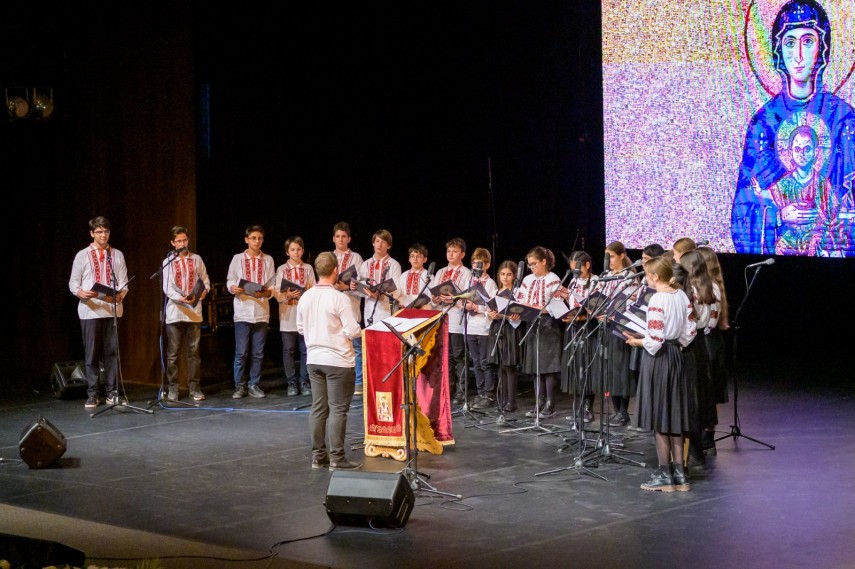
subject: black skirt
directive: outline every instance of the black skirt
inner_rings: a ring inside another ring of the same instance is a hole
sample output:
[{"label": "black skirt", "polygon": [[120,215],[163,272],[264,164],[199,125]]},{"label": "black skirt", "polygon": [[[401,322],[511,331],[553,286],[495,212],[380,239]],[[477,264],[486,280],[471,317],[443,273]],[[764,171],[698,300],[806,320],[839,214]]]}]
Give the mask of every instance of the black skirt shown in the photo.
[{"label": "black skirt", "polygon": [[[501,320],[494,320],[491,324],[489,332],[488,359],[488,363],[495,365],[515,366],[521,363],[521,348],[519,344],[525,329],[525,325],[523,322],[519,327],[515,328],[508,323]],[[496,344],[496,338],[500,335],[495,352],[493,354],[493,348]]]},{"label": "black skirt", "polygon": [[531,375],[540,374],[561,373],[561,362],[563,330],[564,323],[545,314],[540,318],[539,324],[533,324],[536,328],[530,331],[524,343],[522,352],[523,356],[522,373]]},{"label": "black skirt", "polygon": [[712,382],[712,387],[713,397],[716,403],[724,403],[728,402],[728,372],[726,352],[726,347],[724,335],[720,329],[712,329],[705,337],[705,341],[710,363],[710,375]]},{"label": "black skirt", "polygon": [[688,402],[690,396],[687,387],[684,357],[680,346],[675,343],[665,343],[654,356],[645,350],[641,357],[637,394],[636,399],[637,411],[635,417],[635,425],[643,430],[650,430],[660,433],[679,435],[691,430]]},{"label": "black skirt", "polygon": [[[626,344],[626,340],[618,337],[607,330],[603,342],[605,355],[595,358],[592,367],[592,384],[596,393],[600,394],[607,393],[611,396],[630,398],[637,392],[637,380],[636,373],[630,370],[630,365],[632,350],[630,346]],[[603,362],[605,362],[605,375],[602,371]]]},{"label": "black skirt", "polygon": [[561,390],[578,395],[594,395],[593,387],[594,377],[592,374],[591,364],[595,355],[597,346],[596,337],[596,324],[589,324],[585,322],[574,322],[565,328],[564,343],[562,352]]},{"label": "black skirt", "polygon": [[717,424],[717,410],[710,375],[709,359],[705,339],[701,336],[697,336],[684,351],[687,384],[691,398],[689,411],[693,431],[698,431],[706,427],[711,427]]}]

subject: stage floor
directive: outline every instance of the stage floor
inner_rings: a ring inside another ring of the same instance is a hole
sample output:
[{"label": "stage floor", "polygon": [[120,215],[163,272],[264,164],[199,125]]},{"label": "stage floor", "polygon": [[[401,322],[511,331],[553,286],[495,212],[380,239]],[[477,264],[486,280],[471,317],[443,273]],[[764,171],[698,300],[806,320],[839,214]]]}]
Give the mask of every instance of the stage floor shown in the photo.
[{"label": "stage floor", "polygon": [[[852,506],[855,502],[855,443],[850,430],[855,418],[851,388],[791,374],[784,370],[742,378],[739,388],[738,412],[743,434],[758,441],[732,436],[733,402],[720,406],[718,451],[703,468],[691,469],[692,491],[683,493],[648,493],[639,489],[656,463],[652,435],[623,428],[612,429],[608,446],[600,445],[599,416],[586,427],[590,462],[579,468],[579,435],[566,420],[573,398],[563,393],[554,419],[541,421],[538,429],[522,417],[532,399],[531,382],[521,382],[521,411],[505,418],[521,420],[500,426],[493,415],[454,415],[454,443],[440,455],[418,453],[417,468],[434,488],[462,499],[419,490],[409,520],[402,529],[377,530],[355,526],[332,526],[324,505],[332,473],[310,469],[307,397],[288,397],[277,373],[264,376],[267,398],[233,400],[227,383],[207,390],[208,398],[197,407],[152,405],[153,414],[113,409],[92,418],[80,399],[58,400],[45,393],[5,393],[0,414],[0,533],[53,541],[83,551],[91,564],[133,568],[140,558],[159,558],[163,567],[417,567],[449,569],[456,567],[769,567],[851,568]],[[23,431],[41,416],[51,421],[67,439],[67,452],[49,468],[31,470],[20,458],[18,445]],[[397,472],[405,465],[388,458],[364,458],[361,448],[363,430],[361,400],[356,399],[348,423],[350,458],[364,461],[364,471]],[[156,387],[125,385],[132,404],[145,409],[156,395]]]}]

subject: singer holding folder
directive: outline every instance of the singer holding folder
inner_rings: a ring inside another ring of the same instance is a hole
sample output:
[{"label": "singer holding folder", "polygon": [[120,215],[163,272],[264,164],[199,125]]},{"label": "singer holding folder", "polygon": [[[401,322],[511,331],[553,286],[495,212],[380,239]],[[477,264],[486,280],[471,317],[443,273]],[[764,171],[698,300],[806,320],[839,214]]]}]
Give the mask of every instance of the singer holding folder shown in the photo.
[{"label": "singer holding folder", "polygon": [[415,243],[409,247],[408,258],[411,268],[401,274],[397,287],[401,292],[400,302],[403,307],[421,308],[429,303],[430,299],[426,292],[426,288],[430,283],[435,265],[434,263],[426,270],[424,266],[427,261],[428,251],[422,243]]},{"label": "singer holding folder", "polygon": [[171,230],[171,244],[174,249],[168,253],[162,274],[162,287],[166,298],[165,315],[165,329],[167,338],[166,373],[168,384],[167,400],[178,401],[181,381],[179,374],[179,359],[183,359],[189,396],[196,401],[204,400],[205,396],[200,387],[200,362],[199,347],[201,335],[202,303],[211,286],[206,267],[200,256],[189,251],[189,231],[186,227],[174,226]]},{"label": "singer holding folder", "polygon": [[[450,390],[455,392],[452,402],[457,405],[465,403],[466,390],[464,368],[467,363],[465,359],[462,301],[454,298],[454,294],[444,294],[440,296],[433,295],[431,301],[434,308],[441,310],[448,308],[447,315],[450,348],[448,352],[449,356],[449,374]],[[458,291],[463,292],[468,288],[472,278],[471,271],[462,264],[466,253],[466,242],[461,238],[452,238],[446,244],[446,257],[449,264],[435,274],[430,286],[431,290],[444,282],[452,282]],[[455,391],[454,381],[457,385]]]},{"label": "singer holding folder", "polygon": [[[251,225],[246,228],[244,240],[247,245],[246,250],[233,256],[228,270],[227,283],[228,289],[233,295],[235,338],[234,378],[235,388],[232,398],[239,399],[248,395],[261,399],[265,395],[259,384],[261,375],[270,314],[270,299],[272,292],[269,287],[275,277],[275,268],[273,258],[261,251],[265,233],[261,225]],[[247,360],[250,360],[248,386],[247,384]]]},{"label": "singer holding folder", "polygon": [[[382,285],[390,278],[396,283],[402,274],[401,265],[389,255],[393,242],[392,234],[388,230],[382,229],[375,232],[372,237],[372,244],[374,252],[372,257],[363,262],[358,271],[358,278],[361,283],[374,287]],[[379,322],[392,315],[392,305],[387,295],[379,290],[371,291],[365,287],[363,314],[365,327],[369,326],[375,322]],[[357,281],[351,280],[351,290],[357,290]],[[399,291],[395,290],[392,295],[396,300],[399,295]]]},{"label": "singer holding folder", "polygon": [[[103,360],[108,404],[120,404],[117,389],[118,366],[117,353],[117,334],[113,327],[113,319],[123,315],[123,299],[127,293],[127,269],[123,253],[108,244],[111,232],[110,222],[102,215],[89,220],[89,232],[93,241],[75,255],[69,282],[69,291],[78,298],[78,315],[80,320],[85,354],[85,371],[88,398],[84,408],[94,408],[99,405],[98,388],[101,360]],[[113,296],[99,297],[99,293],[92,289],[97,284],[119,292]]]},{"label": "singer holding folder", "polygon": [[[556,390],[561,369],[563,323],[546,312],[540,315],[540,321],[534,325],[540,328],[524,343],[522,372],[539,378],[539,384],[536,392],[539,398],[534,409],[525,415],[529,417],[549,418],[554,415]],[[555,263],[555,257],[551,250],[538,245],[527,253],[526,260],[531,273],[524,278],[517,291],[516,301],[536,307],[544,310],[550,299],[558,294],[561,283],[561,279],[551,271]]]}]

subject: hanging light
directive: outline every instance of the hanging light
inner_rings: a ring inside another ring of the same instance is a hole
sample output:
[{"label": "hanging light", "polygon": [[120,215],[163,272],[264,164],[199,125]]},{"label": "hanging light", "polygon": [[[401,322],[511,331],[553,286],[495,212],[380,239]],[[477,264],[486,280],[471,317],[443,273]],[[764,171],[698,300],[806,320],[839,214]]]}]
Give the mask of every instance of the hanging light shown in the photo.
[{"label": "hanging light", "polygon": [[32,90],[33,94],[32,101],[32,110],[34,118],[48,119],[52,114],[54,110],[53,93],[53,89],[49,89],[46,95],[44,91],[40,92],[39,93],[35,87]]},{"label": "hanging light", "polygon": [[6,103],[6,107],[12,121],[28,118],[32,110],[29,100],[28,88],[15,87],[5,89]]}]

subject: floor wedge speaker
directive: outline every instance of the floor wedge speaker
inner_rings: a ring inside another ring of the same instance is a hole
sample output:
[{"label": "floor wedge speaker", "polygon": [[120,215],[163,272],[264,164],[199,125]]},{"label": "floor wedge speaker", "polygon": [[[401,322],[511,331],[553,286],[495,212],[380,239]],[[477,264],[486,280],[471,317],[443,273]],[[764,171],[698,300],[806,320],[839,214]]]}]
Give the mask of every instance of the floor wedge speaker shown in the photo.
[{"label": "floor wedge speaker", "polygon": [[405,526],[414,506],[415,496],[406,478],[400,473],[367,472],[359,471],[334,471],[331,477],[326,498],[325,505],[330,520],[337,525],[347,525],[396,528]]},{"label": "floor wedge speaker", "polygon": [[28,464],[31,469],[45,468],[51,465],[64,454],[67,448],[67,442],[65,437],[54,425],[44,418],[40,418],[35,422],[23,430],[19,444],[21,459]]},{"label": "floor wedge speaker", "polygon": [[84,361],[63,361],[54,363],[50,380],[51,389],[55,396],[60,399],[71,399],[77,397],[82,397],[86,395],[87,382],[85,378],[84,365]]}]

